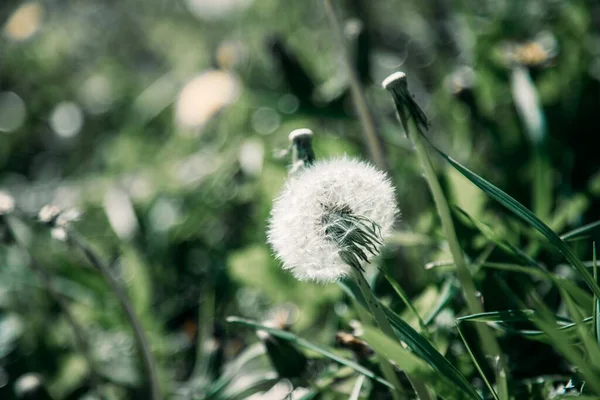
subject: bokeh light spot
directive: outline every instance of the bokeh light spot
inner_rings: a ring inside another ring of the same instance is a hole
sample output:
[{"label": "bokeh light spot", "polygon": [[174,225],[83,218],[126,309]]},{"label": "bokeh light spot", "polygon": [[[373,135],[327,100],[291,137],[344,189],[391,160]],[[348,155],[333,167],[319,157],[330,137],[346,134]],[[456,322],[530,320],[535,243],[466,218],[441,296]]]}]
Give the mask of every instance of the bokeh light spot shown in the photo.
[{"label": "bokeh light spot", "polygon": [[186,3],[191,13],[197,17],[203,19],[216,19],[223,18],[237,9],[240,9],[248,5],[251,2],[247,0],[186,0]]},{"label": "bokeh light spot", "polygon": [[239,159],[240,167],[244,173],[250,176],[258,176],[262,171],[264,156],[264,146],[262,142],[256,139],[247,139],[242,144],[239,151]]},{"label": "bokeh light spot", "polygon": [[5,24],[4,31],[9,38],[15,41],[22,41],[27,39],[37,32],[41,25],[43,17],[43,8],[38,2],[26,2],[16,9]]},{"label": "bokeh light spot", "polygon": [[114,91],[110,81],[108,78],[102,75],[93,75],[84,82],[80,90],[79,96],[86,110],[93,114],[101,114],[109,110],[114,100]]},{"label": "bokeh light spot", "polygon": [[50,119],[50,125],[53,131],[59,136],[63,138],[70,138],[78,134],[82,127],[84,119],[83,114],[79,106],[72,102],[61,102],[53,109]]},{"label": "bokeh light spot", "polygon": [[252,116],[251,121],[252,127],[256,132],[264,135],[272,133],[278,129],[281,123],[281,119],[277,111],[271,108],[267,107],[262,107],[255,111]]},{"label": "bokeh light spot", "polygon": [[22,124],[25,118],[26,110],[25,104],[21,98],[14,92],[0,92],[0,132],[11,132],[19,128]]},{"label": "bokeh light spot", "polygon": [[232,103],[239,97],[240,87],[238,80],[230,73],[216,70],[212,70],[195,77],[186,84],[179,94],[175,108],[175,115],[176,121],[180,127],[184,128],[193,129],[201,128],[213,115],[225,106]]}]

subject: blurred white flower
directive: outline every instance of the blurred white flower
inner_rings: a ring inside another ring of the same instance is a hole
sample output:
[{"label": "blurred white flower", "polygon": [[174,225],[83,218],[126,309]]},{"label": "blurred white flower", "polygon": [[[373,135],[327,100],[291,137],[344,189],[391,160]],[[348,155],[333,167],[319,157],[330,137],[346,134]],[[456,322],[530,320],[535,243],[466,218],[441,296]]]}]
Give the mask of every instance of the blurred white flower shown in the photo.
[{"label": "blurred white flower", "polygon": [[38,219],[43,223],[54,223],[56,219],[61,213],[61,209],[53,204],[48,204],[41,208],[38,214]]},{"label": "blurred white flower", "polygon": [[14,210],[15,204],[14,198],[6,192],[0,191],[0,215],[8,214],[12,212]]},{"label": "blurred white flower", "polygon": [[[319,161],[309,167],[304,168],[289,178],[281,194],[274,202],[268,230],[268,241],[283,264],[283,268],[291,271],[297,279],[325,282],[331,282],[348,275],[351,271],[348,261],[348,253],[358,265],[373,258],[380,250],[383,239],[390,233],[398,211],[396,205],[394,188],[385,173],[362,161],[346,158]],[[371,232],[369,226],[374,228]]]}]

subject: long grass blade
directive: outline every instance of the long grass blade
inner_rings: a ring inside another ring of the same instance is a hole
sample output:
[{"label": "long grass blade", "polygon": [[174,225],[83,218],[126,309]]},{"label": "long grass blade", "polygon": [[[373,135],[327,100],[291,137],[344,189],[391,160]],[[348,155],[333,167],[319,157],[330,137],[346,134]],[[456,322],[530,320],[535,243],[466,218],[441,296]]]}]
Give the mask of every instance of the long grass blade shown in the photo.
[{"label": "long grass blade", "polygon": [[596,296],[600,297],[600,287],[582,262],[577,257],[573,251],[563,239],[562,239],[542,221],[524,206],[512,197],[497,187],[464,166],[432,145],[442,157],[448,161],[455,169],[495,200],[501,204],[515,215],[537,230],[563,255],[581,276],[590,289]]},{"label": "long grass blade", "polygon": [[368,369],[352,361],[339,356],[330,351],[325,348],[310,342],[290,332],[262,325],[256,322],[242,318],[232,316],[227,318],[227,322],[252,328],[256,330],[263,330],[276,337],[288,341],[306,349],[312,351],[340,364],[351,368],[360,373],[390,388],[394,388],[391,384]]}]

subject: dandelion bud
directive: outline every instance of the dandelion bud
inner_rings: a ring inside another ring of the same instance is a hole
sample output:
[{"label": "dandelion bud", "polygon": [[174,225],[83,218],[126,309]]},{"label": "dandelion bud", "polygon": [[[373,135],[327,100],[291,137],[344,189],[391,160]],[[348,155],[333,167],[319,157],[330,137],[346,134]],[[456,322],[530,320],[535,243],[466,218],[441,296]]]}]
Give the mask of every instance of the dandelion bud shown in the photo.
[{"label": "dandelion bud", "polygon": [[315,155],[312,146],[312,140],[313,132],[309,129],[304,128],[300,129],[296,129],[289,134],[289,138],[292,148],[292,166],[289,173],[295,173],[299,168],[313,164],[315,160]]},{"label": "dandelion bud", "polygon": [[268,241],[283,264],[283,268],[289,270],[297,279],[324,282],[335,281],[349,274],[352,268],[362,269],[362,265],[368,262],[379,253],[385,237],[390,233],[397,213],[394,189],[385,173],[366,163],[347,158],[320,161],[300,170],[296,175],[290,176],[282,192],[274,202],[268,230]]},{"label": "dandelion bud", "polygon": [[425,114],[417,104],[414,99],[408,88],[406,75],[402,72],[398,71],[398,72],[393,73],[383,80],[382,87],[390,92],[394,101],[398,115],[402,124],[406,134],[408,135],[408,123],[409,117],[413,119],[417,128],[421,132],[427,131],[429,123]]}]

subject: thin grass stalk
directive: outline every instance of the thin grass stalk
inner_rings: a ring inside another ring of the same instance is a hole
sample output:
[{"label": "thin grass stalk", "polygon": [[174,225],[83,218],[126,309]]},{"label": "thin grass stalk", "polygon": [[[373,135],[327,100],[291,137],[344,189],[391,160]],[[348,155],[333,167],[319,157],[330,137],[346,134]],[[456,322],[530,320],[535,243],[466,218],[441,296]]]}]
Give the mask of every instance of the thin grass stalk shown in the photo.
[{"label": "thin grass stalk", "polygon": [[196,345],[196,360],[191,375],[193,377],[198,377],[205,373],[208,368],[207,352],[204,345],[205,341],[210,337],[214,319],[214,315],[215,297],[214,292],[207,289],[201,293],[209,293],[204,301],[199,297],[198,322]]},{"label": "thin grass stalk", "polygon": [[[379,303],[373,294],[371,288],[362,273],[356,269],[353,269],[354,273],[354,277],[361,291],[376,322],[379,327],[384,334],[391,338],[396,338],[392,327]],[[433,400],[429,392],[422,381],[414,376],[412,377],[407,374],[407,376],[419,399],[424,400]],[[394,380],[390,380],[385,371],[386,366],[391,367],[388,361],[384,360],[381,364],[386,379],[396,387],[398,387],[396,383],[397,379],[394,371],[392,370]],[[395,399],[398,399],[398,393],[391,392]]]},{"label": "thin grass stalk", "polygon": [[[594,303],[593,312],[593,325],[594,335],[598,344],[600,344],[600,319],[597,317],[600,312],[600,299],[594,293],[593,299]],[[598,272],[596,250],[596,243],[595,240],[592,244],[593,248],[593,276],[595,281],[598,282]]]},{"label": "thin grass stalk", "polygon": [[64,316],[74,335],[76,348],[85,359],[90,369],[90,378],[92,386],[98,389],[102,381],[102,376],[98,371],[97,364],[94,360],[84,329],[77,321],[71,312],[68,305],[58,291],[55,289],[53,280],[51,275],[44,265],[37,260],[19,239],[12,228],[8,218],[5,218],[5,226],[8,231],[8,235],[21,250],[27,254],[30,260],[29,266],[40,278],[48,294],[56,303]]},{"label": "thin grass stalk", "polygon": [[150,398],[153,400],[159,400],[162,398],[155,359],[151,351],[150,345],[140,321],[128,296],[118,280],[114,276],[109,267],[100,260],[100,259],[88,245],[74,235],[69,235],[70,242],[80,249],[88,260],[101,274],[106,282],[117,297],[129,323],[132,328],[137,346],[142,358],[148,377],[148,381],[150,388]]},{"label": "thin grass stalk", "polygon": [[362,128],[363,136],[366,143],[371,158],[375,165],[386,172],[388,167],[381,141],[376,132],[374,119],[369,109],[363,89],[355,69],[351,61],[346,45],[343,31],[332,5],[331,0],[323,0],[324,7],[335,37],[341,50],[345,66],[348,73],[353,102],[357,111]]}]

